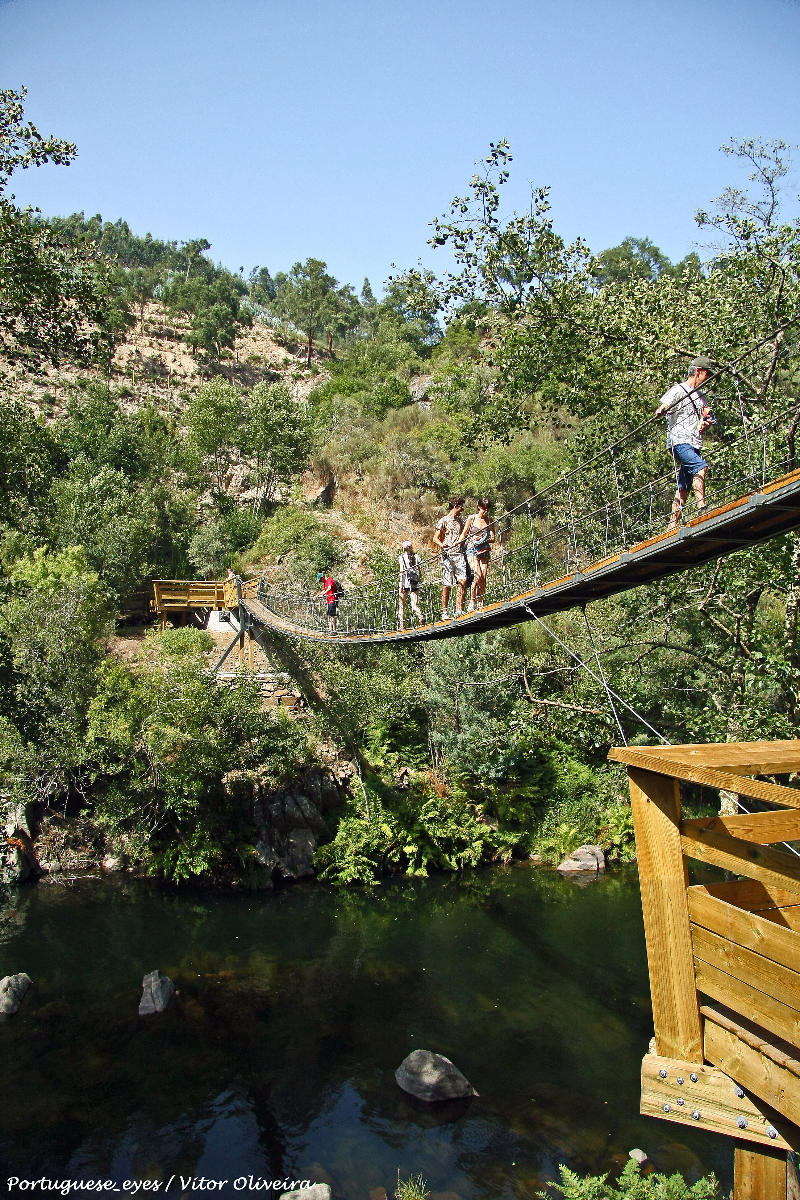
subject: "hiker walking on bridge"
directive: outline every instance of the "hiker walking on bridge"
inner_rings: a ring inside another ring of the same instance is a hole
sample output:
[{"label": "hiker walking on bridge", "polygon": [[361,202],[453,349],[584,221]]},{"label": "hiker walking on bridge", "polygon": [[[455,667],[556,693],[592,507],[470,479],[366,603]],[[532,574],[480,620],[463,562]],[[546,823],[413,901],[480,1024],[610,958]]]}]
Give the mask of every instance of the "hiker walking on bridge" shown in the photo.
[{"label": "hiker walking on bridge", "polygon": [[489,515],[489,500],[481,497],[477,502],[477,512],[467,517],[461,537],[461,544],[466,547],[467,555],[473,559],[473,578],[471,586],[471,596],[467,611],[482,610],[486,586],[488,566],[491,554],[491,543],[495,541],[495,533],[494,524]]},{"label": "hiker walking on bridge", "polygon": [[399,600],[398,611],[400,632],[405,630],[405,612],[406,598],[410,596],[412,619],[423,623],[423,615],[419,605],[419,599],[418,595],[420,572],[420,561],[418,556],[415,552],[411,541],[407,540],[402,543],[401,552],[398,558],[399,570]]},{"label": "hiker walking on bridge", "polygon": [[464,606],[464,598],[467,575],[466,561],[461,540],[463,525],[461,517],[464,506],[464,499],[461,495],[451,499],[448,513],[437,522],[433,540],[440,549],[442,578],[442,620],[449,620],[448,607],[450,592],[454,582],[457,586],[456,617],[462,616]]},{"label": "hiker walking on bridge", "polygon": [[330,576],[322,572],[317,575],[317,581],[321,586],[321,590],[317,593],[317,597],[324,597],[326,602],[328,629],[332,634],[337,632],[338,601],[341,594],[340,585]]},{"label": "hiker walking on bridge", "polygon": [[672,507],[669,529],[677,528],[690,490],[694,492],[699,514],[705,510],[705,478],[708,464],[701,454],[703,432],[712,423],[705,396],[700,390],[714,368],[713,360],[700,355],[690,363],[688,376],[684,382],[677,383],[664,394],[654,415],[667,418],[667,448],[671,451],[675,465],[677,488]]}]

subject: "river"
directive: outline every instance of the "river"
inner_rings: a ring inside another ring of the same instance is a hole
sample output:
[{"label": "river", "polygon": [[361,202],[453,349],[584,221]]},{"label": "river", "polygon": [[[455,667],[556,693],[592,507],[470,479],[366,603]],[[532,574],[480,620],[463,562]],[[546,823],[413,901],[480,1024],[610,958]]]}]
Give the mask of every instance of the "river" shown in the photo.
[{"label": "river", "polygon": [[[256,896],[179,891],[124,876],[42,884],[17,892],[0,910],[0,976],[26,970],[35,983],[18,1014],[0,1025],[4,1088],[0,1156],[0,1178],[158,1182],[168,1194],[269,1195],[266,1185],[292,1179],[331,1183],[334,1200],[376,1200],[382,1187],[391,1195],[398,1176],[422,1175],[431,1191],[464,1200],[533,1197],[563,1162],[583,1173],[612,1170],[634,1146],[643,1148],[659,1171],[683,1171],[691,1181],[711,1169],[730,1186],[733,1150],[727,1139],[638,1116],[639,1067],[653,1030],[637,877],[629,868],[583,884],[529,863],[462,876],[391,883],[371,893],[335,892],[313,884]],[[480,1095],[461,1106],[439,1108],[412,1100],[395,1085],[394,1069],[416,1047],[444,1053],[467,1075]],[[179,991],[165,1014],[138,1018],[142,975],[156,968],[173,978]]]}]

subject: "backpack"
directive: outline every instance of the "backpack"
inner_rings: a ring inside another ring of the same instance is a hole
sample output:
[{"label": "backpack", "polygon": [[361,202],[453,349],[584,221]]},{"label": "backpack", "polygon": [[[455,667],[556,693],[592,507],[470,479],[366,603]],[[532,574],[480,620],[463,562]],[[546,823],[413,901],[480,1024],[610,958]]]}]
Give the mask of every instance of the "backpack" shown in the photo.
[{"label": "backpack", "polygon": [[344,590],[342,586],[338,581],[334,581],[333,588],[333,594],[336,601],[341,600],[345,594]]},{"label": "backpack", "polygon": [[414,588],[419,582],[419,559],[415,554],[414,558],[414,562],[412,563],[409,555],[404,552],[402,556],[404,561],[404,573],[407,581],[410,588]]}]

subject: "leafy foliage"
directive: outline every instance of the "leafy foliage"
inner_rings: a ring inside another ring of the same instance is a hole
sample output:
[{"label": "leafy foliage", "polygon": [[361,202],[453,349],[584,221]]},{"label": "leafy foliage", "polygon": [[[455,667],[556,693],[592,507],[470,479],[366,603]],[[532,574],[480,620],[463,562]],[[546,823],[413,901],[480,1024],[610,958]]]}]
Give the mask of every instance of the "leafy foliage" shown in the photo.
[{"label": "leafy foliage", "polygon": [[102,262],[94,258],[85,247],[64,246],[53,228],[37,219],[34,210],[18,208],[6,191],[12,173],[50,162],[68,166],[77,152],[74,144],[55,137],[43,137],[32,123],[24,119],[25,88],[18,92],[11,89],[0,90],[0,349],[6,358],[32,369],[47,361],[55,366],[65,357],[87,362],[108,360],[116,337],[125,323],[125,313],[114,305],[110,277]]},{"label": "leafy foliage", "polygon": [[305,737],[296,724],[261,709],[254,684],[245,680],[231,688],[210,679],[202,651],[214,642],[199,631],[185,628],[154,637],[150,661],[134,673],[120,663],[107,662],[101,667],[98,689],[89,706],[86,745],[95,791],[93,802],[94,818],[112,839],[123,837],[149,867],[177,880],[200,876],[212,877],[223,869],[247,869],[248,838],[253,839],[252,815],[239,796],[225,789],[224,778],[231,770],[258,770],[277,786],[306,760]]},{"label": "leafy foliage", "polygon": [[[626,1164],[616,1186],[609,1182],[607,1176],[595,1176],[582,1179],[567,1167],[560,1166],[560,1183],[548,1185],[566,1200],[712,1200],[719,1195],[717,1184],[713,1176],[709,1176],[690,1185],[678,1174],[668,1177],[658,1173],[642,1175],[636,1163],[630,1159]],[[540,1192],[539,1197],[545,1198],[549,1193]]]}]

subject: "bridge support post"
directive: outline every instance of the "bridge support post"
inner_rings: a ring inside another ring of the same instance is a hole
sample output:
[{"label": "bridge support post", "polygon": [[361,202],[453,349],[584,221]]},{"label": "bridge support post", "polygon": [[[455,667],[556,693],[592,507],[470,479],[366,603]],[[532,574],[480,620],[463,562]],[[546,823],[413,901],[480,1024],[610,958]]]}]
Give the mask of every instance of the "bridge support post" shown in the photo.
[{"label": "bridge support post", "polygon": [[793,1187],[790,1192],[790,1176],[787,1172],[787,1155],[785,1151],[756,1147],[751,1143],[739,1143],[735,1145],[734,1158],[734,1187],[731,1200],[790,1200],[798,1194]]},{"label": "bridge support post", "polygon": [[636,768],[629,768],[629,781],[635,832],[657,1051],[659,1055],[697,1062],[703,1062],[702,1030],[696,989],[687,897],[688,872],[681,845],[679,784],[677,780]]}]

